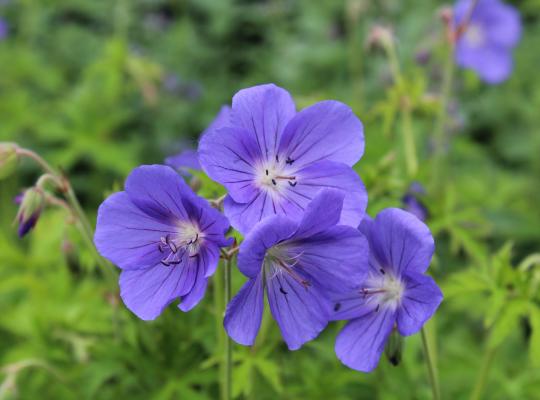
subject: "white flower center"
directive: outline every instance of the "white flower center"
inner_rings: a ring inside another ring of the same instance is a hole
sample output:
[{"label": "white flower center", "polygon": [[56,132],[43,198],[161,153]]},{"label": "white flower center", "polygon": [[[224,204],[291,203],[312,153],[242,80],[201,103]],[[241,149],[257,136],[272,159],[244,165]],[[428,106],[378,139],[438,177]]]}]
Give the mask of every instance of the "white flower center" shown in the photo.
[{"label": "white flower center", "polygon": [[161,237],[158,243],[158,250],[162,253],[164,258],[160,262],[165,266],[173,266],[181,263],[184,258],[184,256],[193,257],[197,256],[201,245],[204,240],[204,234],[196,223],[188,221],[178,222],[176,234],[170,234]]},{"label": "white flower center", "polygon": [[[297,271],[296,265],[297,265],[302,254],[298,254],[294,255],[289,253],[286,244],[279,244],[268,249],[264,261],[263,267],[266,273],[267,279],[271,280],[278,276],[286,274],[303,286],[306,289],[311,286],[310,282],[302,277]],[[281,286],[280,289],[281,293],[288,294]]]},{"label": "white flower center", "polygon": [[272,193],[277,193],[284,189],[284,188],[296,186],[297,180],[292,167],[293,160],[280,160],[277,156],[274,161],[263,161],[256,169],[256,175],[255,182],[258,187]]},{"label": "white flower center", "polygon": [[385,272],[381,269],[381,275],[372,275],[368,278],[364,287],[360,289],[361,296],[365,296],[367,298],[367,302],[376,304],[376,308],[378,312],[379,307],[388,307],[394,310],[399,306],[404,292],[404,286],[402,281],[389,272]]},{"label": "white flower center", "polygon": [[467,28],[464,35],[466,42],[472,47],[479,47],[484,44],[486,39],[484,29],[480,25],[476,24],[470,24]]}]

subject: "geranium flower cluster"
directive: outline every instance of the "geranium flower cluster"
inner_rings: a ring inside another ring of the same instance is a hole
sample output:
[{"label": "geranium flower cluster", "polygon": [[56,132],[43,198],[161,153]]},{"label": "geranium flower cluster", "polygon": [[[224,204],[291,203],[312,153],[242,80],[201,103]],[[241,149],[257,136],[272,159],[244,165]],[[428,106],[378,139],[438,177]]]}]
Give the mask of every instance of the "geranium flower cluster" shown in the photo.
[{"label": "geranium flower cluster", "polygon": [[204,133],[197,152],[198,164],[207,175],[227,189],[222,214],[193,192],[180,175],[168,166],[154,165],[137,167],[126,180],[125,190],[108,197],[99,209],[95,241],[100,253],[121,268],[120,282],[121,296],[127,307],[143,320],[155,319],[172,301],[180,300],[179,308],[186,312],[202,300],[209,278],[216,272],[221,248],[231,246],[231,239],[226,237],[231,225],[245,237],[238,248],[238,269],[248,279],[227,307],[223,324],[229,336],[240,345],[253,345],[260,327],[266,295],[271,313],[289,349],[294,350],[318,336],[331,320],[350,320],[336,339],[336,353],[345,365],[361,371],[371,371],[377,364],[389,336],[394,330],[405,336],[417,332],[433,314],[442,300],[442,294],[432,278],[425,275],[434,251],[434,242],[428,227],[413,215],[399,209],[385,209],[373,220],[365,214],[368,196],[360,178],[352,167],[362,157],[364,149],[363,125],[348,106],[337,101],[323,101],[297,112],[293,99],[285,89],[269,84],[241,90],[233,98],[231,107],[224,107],[216,120]]}]

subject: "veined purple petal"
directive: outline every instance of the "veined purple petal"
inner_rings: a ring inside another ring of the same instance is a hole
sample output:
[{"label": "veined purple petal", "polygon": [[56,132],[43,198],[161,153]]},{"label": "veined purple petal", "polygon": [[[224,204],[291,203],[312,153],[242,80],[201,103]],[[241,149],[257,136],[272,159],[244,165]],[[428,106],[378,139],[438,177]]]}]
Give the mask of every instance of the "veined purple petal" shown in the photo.
[{"label": "veined purple petal", "polygon": [[222,247],[230,246],[232,244],[233,238],[226,238],[225,235],[230,227],[229,222],[225,216],[221,214],[218,210],[210,206],[207,200],[200,197],[191,192],[189,193],[185,193],[181,201],[183,206],[191,220],[197,221],[199,227],[204,234],[204,239],[212,243],[217,246]]},{"label": "veined purple petal", "polygon": [[330,161],[321,161],[296,172],[297,185],[287,189],[286,195],[291,201],[300,204],[304,209],[321,189],[329,188],[343,191],[345,195],[341,217],[340,224],[357,227],[364,216],[368,199],[366,190],[360,177],[349,167],[344,164]]},{"label": "veined purple petal", "polygon": [[434,252],[434,242],[429,228],[413,215],[403,210],[395,208],[389,208],[380,212],[374,220],[364,220],[359,228],[367,237],[373,257],[381,267],[392,269],[395,276],[400,277],[403,273],[414,272],[421,273],[427,270]]},{"label": "veined purple petal", "polygon": [[229,194],[224,201],[224,212],[233,227],[241,233],[245,235],[262,220],[273,215],[284,214],[282,211],[283,209],[273,198],[273,197],[264,191],[260,191],[252,200],[247,203],[238,203],[233,200]]},{"label": "veined purple petal", "polygon": [[405,289],[399,310],[397,316],[397,325],[400,334],[405,336],[414,334],[420,330],[427,320],[431,318],[442,301],[443,297],[442,292],[432,278],[422,274],[411,272],[404,276]]},{"label": "veined purple petal", "polygon": [[132,270],[123,270],[120,276],[120,294],[126,306],[141,319],[146,320],[152,320],[159,316],[162,312],[171,302],[180,297],[188,294],[194,286],[197,274],[197,261],[188,261],[181,268],[173,267],[167,267],[160,264],[149,268]]},{"label": "veined purple petal", "polygon": [[[286,125],[294,116],[296,112],[296,108],[293,100],[289,93],[285,90],[272,84],[265,84],[241,90],[233,97],[232,104],[231,121],[234,126],[242,127],[253,135],[262,156],[266,159],[273,157],[277,154],[277,149],[284,129]],[[236,201],[240,200],[232,196]]]},{"label": "veined purple petal", "polygon": [[234,341],[240,344],[251,346],[255,341],[256,336],[259,330],[262,318],[264,306],[263,298],[264,292],[262,281],[263,272],[246,282],[238,293],[227,306],[224,322],[224,326],[227,333]]},{"label": "veined purple petal", "polygon": [[156,219],[145,213],[133,204],[129,196],[124,192],[118,192],[107,198],[99,207],[94,242],[100,254],[119,267],[129,269],[146,268],[157,264],[163,256],[159,250],[158,246],[160,238],[168,233],[172,234],[176,231],[174,226]]},{"label": "veined purple petal", "polygon": [[345,192],[334,189],[322,189],[307,206],[302,218],[295,236],[298,237],[308,237],[325,230],[338,224],[341,217]]},{"label": "veined purple petal", "polygon": [[296,236],[285,245],[288,252],[297,263],[294,268],[303,272],[310,282],[314,283],[328,291],[340,293],[347,292],[358,287],[367,276],[369,251],[367,240],[357,229],[346,226],[334,226],[316,234],[311,237],[297,240]]},{"label": "veined purple petal", "polygon": [[377,307],[368,302],[366,297],[362,295],[358,289],[355,290],[332,295],[333,304],[331,316],[330,320],[350,320],[362,317],[369,313],[374,312]]},{"label": "veined purple petal", "polygon": [[[340,220],[340,224],[357,227],[364,215],[367,204],[367,193],[359,176],[349,167],[344,164],[327,161],[321,161],[299,171],[295,172],[297,184],[294,186],[288,185],[276,193],[263,189],[248,203],[238,203],[228,196],[224,203],[224,210],[232,225],[242,233],[245,234],[260,221],[270,216],[277,215],[284,215],[291,219],[297,220],[304,215],[304,211],[322,189],[331,189],[342,191],[344,198]],[[334,212],[325,216],[325,219],[334,216]]]},{"label": "veined purple petal", "polygon": [[240,246],[238,258],[238,267],[242,273],[248,277],[253,278],[259,274],[262,268],[266,251],[273,246],[290,238],[297,230],[298,224],[288,218],[281,216],[275,216],[266,219],[257,225],[246,237]]},{"label": "veined purple petal", "polygon": [[202,138],[199,145],[199,159],[202,167],[209,177],[225,186],[228,190],[230,195],[235,201],[245,203],[251,201],[260,191],[255,187],[256,173],[255,169],[262,156],[254,137],[250,132],[242,128],[234,127],[225,127],[207,133]]},{"label": "veined purple petal", "polygon": [[279,145],[279,154],[294,160],[294,165],[302,168],[319,161],[326,160],[343,163],[352,166],[362,157],[364,150],[364,137],[362,124],[349,107],[337,101],[328,100],[317,103],[299,112],[286,126],[282,139]]},{"label": "veined purple petal", "polygon": [[338,357],[345,365],[353,369],[364,372],[370,372],[376,367],[383,351],[387,340],[393,328],[396,319],[395,312],[389,308],[385,308],[375,312],[369,313],[360,318],[355,319],[349,322],[338,335],[335,345],[335,350]]},{"label": "veined purple petal", "polygon": [[228,221],[203,199],[195,195],[178,174],[166,166],[143,166],[134,170],[126,182],[126,192],[117,193],[109,197],[100,207],[94,241],[100,253],[124,269],[120,277],[121,296],[128,308],[141,318],[147,320],[156,318],[170,302],[182,298],[179,308],[187,312],[200,301],[206,290],[207,278],[214,273],[219,259],[219,248],[228,245],[231,241],[224,236],[229,227]]},{"label": "veined purple petal", "polygon": [[[189,311],[199,303],[205,294],[207,286],[207,277],[214,273],[219,260],[219,253],[216,258],[215,250],[210,252],[208,248],[203,248],[192,262],[196,264],[196,273],[194,285],[189,292],[181,298],[181,302],[178,306],[179,309],[185,312]],[[212,269],[212,273],[208,273],[208,268]]]},{"label": "veined purple petal", "polygon": [[279,327],[289,350],[297,350],[305,343],[315,338],[326,327],[330,313],[330,304],[325,294],[321,293],[315,285],[306,287],[296,280],[290,275],[279,270],[274,271],[266,270],[266,277],[268,300],[271,312]]},{"label": "veined purple petal", "polygon": [[169,223],[175,220],[186,220],[189,218],[181,202],[182,197],[192,193],[191,189],[177,173],[172,168],[161,165],[143,165],[133,170],[128,177],[125,184],[125,190],[131,201],[148,215],[165,223]]}]

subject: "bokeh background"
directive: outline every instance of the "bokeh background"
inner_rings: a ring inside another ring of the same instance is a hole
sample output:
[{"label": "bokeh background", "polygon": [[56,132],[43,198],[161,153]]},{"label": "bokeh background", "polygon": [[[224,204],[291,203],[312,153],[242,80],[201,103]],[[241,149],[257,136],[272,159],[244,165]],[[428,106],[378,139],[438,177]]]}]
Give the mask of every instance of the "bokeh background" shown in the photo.
[{"label": "bokeh background", "polygon": [[[239,88],[271,81],[290,90],[300,109],[322,99],[337,99],[350,105],[365,124],[366,154],[356,167],[369,190],[371,215],[387,206],[410,207],[403,199],[414,182],[422,184],[424,192],[413,196],[428,212],[427,222],[436,237],[437,251],[431,270],[446,296],[435,318],[428,325],[431,341],[436,344],[441,385],[444,399],[467,399],[480,384],[485,399],[540,399],[540,271],[538,267],[540,246],[540,1],[514,0],[522,15],[525,33],[515,52],[515,68],[509,81],[497,86],[484,85],[471,71],[456,70],[445,133],[444,173],[440,182],[433,182],[433,128],[439,109],[444,48],[443,25],[437,13],[444,2],[420,0],[218,0],[0,0],[0,141],[14,141],[39,153],[68,175],[91,221],[106,195],[121,188],[128,171],[141,163],[162,163],[165,156],[195,146],[198,135]],[[172,306],[153,323],[140,321],[125,308],[62,210],[47,210],[30,236],[19,241],[12,223],[17,210],[12,197],[36,181],[39,171],[32,162],[22,162],[14,176],[0,182],[0,399],[217,399],[220,316],[215,309],[212,287],[199,307],[186,315]],[[341,324],[331,324],[319,338],[295,352],[288,352],[272,322],[252,350],[235,345],[234,394],[239,399],[429,399],[431,395],[419,335],[405,339],[401,363],[396,368],[383,358],[377,371],[368,375],[349,370],[337,361],[332,344]],[[403,77],[399,85],[394,81],[386,54],[366,45],[371,29],[379,23],[392,29]],[[418,173],[408,174],[404,165],[402,131],[410,122],[420,163]],[[203,179],[203,194],[218,195],[222,189]],[[243,283],[243,276],[234,271],[234,287]]]}]

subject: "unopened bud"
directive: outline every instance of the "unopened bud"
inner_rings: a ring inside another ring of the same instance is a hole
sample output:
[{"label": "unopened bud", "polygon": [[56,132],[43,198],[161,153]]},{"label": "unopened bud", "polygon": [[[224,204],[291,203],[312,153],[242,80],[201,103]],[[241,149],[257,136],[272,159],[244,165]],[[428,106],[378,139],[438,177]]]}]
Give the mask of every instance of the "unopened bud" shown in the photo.
[{"label": "unopened bud", "polygon": [[431,58],[431,54],[430,50],[424,49],[417,51],[415,55],[415,60],[418,65],[424,66],[428,64]]},{"label": "unopened bud", "polygon": [[371,29],[366,42],[366,47],[369,49],[387,49],[393,45],[393,34],[391,29],[380,25],[375,25]]},{"label": "unopened bud", "polygon": [[397,330],[398,329],[394,329],[390,335],[385,348],[385,355],[392,365],[396,366],[400,364],[402,357],[403,343],[403,339]]},{"label": "unopened bud", "polygon": [[14,172],[16,168],[18,163],[19,157],[17,153],[17,146],[13,143],[0,142],[0,179],[3,179],[9,176]]},{"label": "unopened bud", "polygon": [[189,182],[189,184],[192,190],[196,193],[200,190],[202,186],[202,182],[201,179],[196,176],[193,176]]},{"label": "unopened bud", "polygon": [[24,192],[21,199],[19,196],[14,199],[16,203],[20,204],[16,219],[19,225],[18,228],[18,234],[21,238],[27,234],[36,224],[40,216],[45,204],[45,199],[43,191],[37,187],[32,187]]}]

